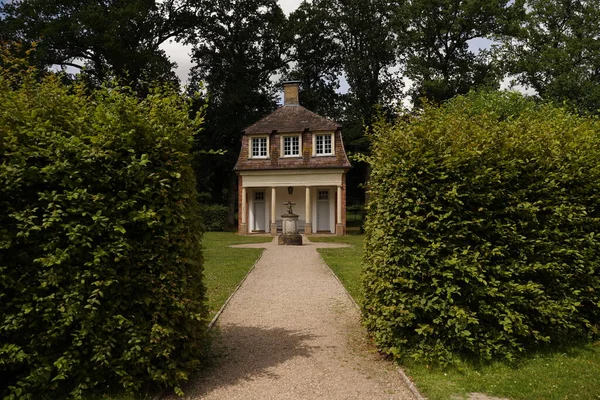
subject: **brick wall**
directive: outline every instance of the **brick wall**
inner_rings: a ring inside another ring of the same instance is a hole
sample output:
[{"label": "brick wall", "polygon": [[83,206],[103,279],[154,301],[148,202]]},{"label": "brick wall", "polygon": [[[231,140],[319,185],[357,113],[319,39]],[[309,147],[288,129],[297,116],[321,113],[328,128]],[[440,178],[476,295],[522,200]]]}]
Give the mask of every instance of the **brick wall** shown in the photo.
[{"label": "brick wall", "polygon": [[242,220],[242,209],[243,211],[242,202],[242,188],[243,180],[242,176],[238,176],[238,233],[242,234],[241,228]]},{"label": "brick wall", "polygon": [[343,235],[347,235],[347,198],[346,193],[347,189],[346,182],[346,177],[347,173],[345,172],[342,176],[342,219],[343,231]]},{"label": "brick wall", "polygon": [[346,155],[343,143],[341,130],[334,131],[335,155],[331,156],[312,156],[313,135],[320,133],[307,131],[302,133],[302,156],[285,158],[280,157],[281,138],[282,134],[274,133],[269,134],[269,158],[265,159],[249,159],[251,148],[250,144],[252,135],[243,135],[240,153],[236,166],[236,170],[287,169],[294,169],[299,168],[303,169],[318,168],[350,168],[350,164]]}]

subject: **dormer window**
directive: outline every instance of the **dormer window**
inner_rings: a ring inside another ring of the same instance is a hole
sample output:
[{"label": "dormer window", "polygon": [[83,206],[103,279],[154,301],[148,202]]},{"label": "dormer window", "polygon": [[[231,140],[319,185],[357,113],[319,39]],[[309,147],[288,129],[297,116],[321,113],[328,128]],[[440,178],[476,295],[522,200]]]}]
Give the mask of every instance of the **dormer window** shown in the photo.
[{"label": "dormer window", "polygon": [[282,152],[282,157],[298,157],[301,155],[300,150],[302,146],[301,141],[300,135],[290,135],[288,136],[282,136],[282,146],[281,144]]},{"label": "dormer window", "polygon": [[251,137],[251,158],[268,158],[268,136],[262,136],[258,137]]},{"label": "dormer window", "polygon": [[334,143],[333,134],[315,134],[313,137],[313,143],[314,155],[321,156],[328,156],[333,155]]}]

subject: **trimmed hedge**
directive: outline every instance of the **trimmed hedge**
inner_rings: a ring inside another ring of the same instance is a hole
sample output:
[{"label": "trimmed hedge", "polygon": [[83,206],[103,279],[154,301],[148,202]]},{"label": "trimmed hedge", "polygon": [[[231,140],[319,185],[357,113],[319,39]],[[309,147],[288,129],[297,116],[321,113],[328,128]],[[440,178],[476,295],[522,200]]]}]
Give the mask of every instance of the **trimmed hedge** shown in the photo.
[{"label": "trimmed hedge", "polygon": [[200,211],[202,218],[205,230],[208,231],[223,231],[227,229],[228,223],[227,217],[229,209],[225,206],[217,204],[200,204]]},{"label": "trimmed hedge", "polygon": [[398,358],[407,356],[428,361],[447,363],[456,355],[488,359],[499,357],[513,358],[525,350],[540,344],[566,342],[599,334],[600,317],[600,122],[596,119],[579,117],[549,105],[539,105],[514,93],[479,93],[453,99],[439,108],[427,106],[421,114],[402,119],[394,126],[380,126],[374,136],[364,262],[365,322],[381,350]]},{"label": "trimmed hedge", "polygon": [[0,83],[0,263],[0,399],[86,398],[88,392],[139,391],[151,383],[161,387],[179,387],[202,361],[206,346],[206,311],[202,278],[201,229],[194,174],[190,166],[192,135],[199,121],[190,121],[185,103],[175,91],[160,88],[141,101],[126,89],[111,86],[90,94],[81,87],[66,87],[51,76],[38,83],[26,77],[1,74]]}]

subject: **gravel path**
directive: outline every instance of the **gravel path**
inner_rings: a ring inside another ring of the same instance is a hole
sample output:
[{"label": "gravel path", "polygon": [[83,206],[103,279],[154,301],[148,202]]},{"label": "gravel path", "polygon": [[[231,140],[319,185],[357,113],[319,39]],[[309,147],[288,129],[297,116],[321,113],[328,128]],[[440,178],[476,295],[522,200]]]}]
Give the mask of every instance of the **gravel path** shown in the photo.
[{"label": "gravel path", "polygon": [[412,392],[406,387],[392,364],[381,359],[364,340],[365,334],[361,326],[359,313],[345,291],[315,249],[322,247],[340,247],[345,246],[327,243],[311,243],[303,236],[304,246],[278,246],[275,240],[266,244],[241,245],[236,247],[266,248],[261,258],[219,318],[217,326],[221,333],[219,347],[222,356],[215,367],[204,372],[184,389],[188,399],[414,399]]}]

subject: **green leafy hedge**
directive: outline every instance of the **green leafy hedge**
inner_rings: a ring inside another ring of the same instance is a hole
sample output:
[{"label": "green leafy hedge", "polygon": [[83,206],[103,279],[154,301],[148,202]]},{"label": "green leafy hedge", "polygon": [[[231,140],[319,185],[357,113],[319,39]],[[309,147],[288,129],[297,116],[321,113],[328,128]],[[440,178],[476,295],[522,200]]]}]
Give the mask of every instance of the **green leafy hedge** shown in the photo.
[{"label": "green leafy hedge", "polygon": [[395,126],[381,126],[375,134],[366,232],[364,285],[365,299],[363,307],[366,325],[383,351],[399,358],[406,356],[445,363],[458,354],[485,359],[496,357],[512,358],[526,349],[544,343],[556,343],[599,334],[600,315],[600,122],[596,119],[582,118],[548,105],[539,106],[517,94],[503,93],[480,93],[457,98],[438,108],[428,107],[420,114],[400,120]]},{"label": "green leafy hedge", "polygon": [[228,223],[228,213],[229,209],[225,206],[217,204],[200,204],[200,210],[205,230],[210,231],[222,231],[226,230]]},{"label": "green leafy hedge", "polygon": [[190,152],[195,123],[188,118],[187,106],[178,94],[166,89],[156,90],[141,102],[127,90],[112,86],[90,94],[80,87],[66,87],[51,77],[38,84],[30,79],[1,74],[0,83],[0,283],[0,399],[82,398],[87,392],[138,391],[148,383],[177,388],[201,362],[205,351],[206,312],[202,276],[201,229]]}]

